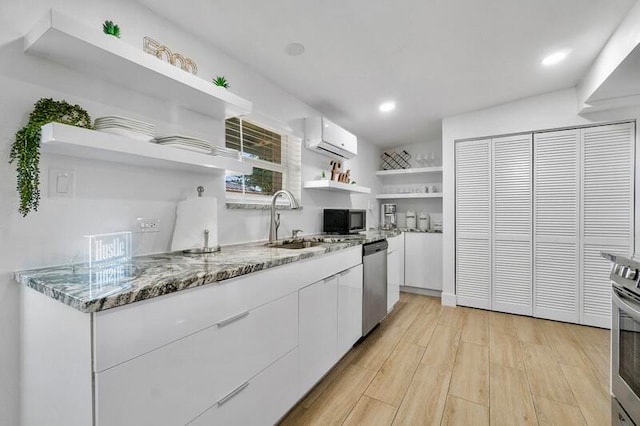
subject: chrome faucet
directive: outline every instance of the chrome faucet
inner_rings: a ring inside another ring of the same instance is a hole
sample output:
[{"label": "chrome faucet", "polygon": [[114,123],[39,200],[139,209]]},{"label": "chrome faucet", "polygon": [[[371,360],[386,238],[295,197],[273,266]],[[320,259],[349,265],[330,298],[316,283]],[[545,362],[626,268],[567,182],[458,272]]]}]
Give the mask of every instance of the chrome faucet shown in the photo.
[{"label": "chrome faucet", "polygon": [[279,190],[273,194],[271,201],[270,225],[269,234],[269,243],[277,242],[277,231],[280,225],[280,217],[279,213],[276,218],[275,206],[277,198],[282,195],[289,199],[289,204],[292,209],[298,209],[299,205],[290,191],[286,190]]}]

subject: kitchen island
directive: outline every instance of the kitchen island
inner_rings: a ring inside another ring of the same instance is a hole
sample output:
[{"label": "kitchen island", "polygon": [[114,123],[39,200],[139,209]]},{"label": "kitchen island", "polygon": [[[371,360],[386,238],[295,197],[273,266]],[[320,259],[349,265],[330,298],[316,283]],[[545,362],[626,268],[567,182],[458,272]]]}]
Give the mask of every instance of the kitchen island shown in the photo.
[{"label": "kitchen island", "polygon": [[292,250],[255,243],[223,247],[220,253],[204,255],[162,254],[136,257],[124,263],[124,272],[112,274],[109,282],[95,283],[95,274],[85,265],[64,266],[19,272],[14,275],[23,286],[23,353],[22,414],[25,425],[47,424],[88,425],[262,424],[277,422],[351,347],[361,336],[362,298],[362,244],[396,234],[375,232],[351,237],[305,237],[318,243],[312,247]]}]

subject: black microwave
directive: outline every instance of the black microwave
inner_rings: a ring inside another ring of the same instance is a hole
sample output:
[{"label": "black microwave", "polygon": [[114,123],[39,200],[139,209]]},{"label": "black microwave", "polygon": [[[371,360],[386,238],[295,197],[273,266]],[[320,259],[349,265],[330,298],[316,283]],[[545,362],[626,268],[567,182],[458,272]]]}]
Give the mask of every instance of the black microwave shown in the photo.
[{"label": "black microwave", "polygon": [[324,209],[323,218],[323,233],[332,234],[344,235],[352,233],[356,233],[366,230],[366,210],[344,209]]}]

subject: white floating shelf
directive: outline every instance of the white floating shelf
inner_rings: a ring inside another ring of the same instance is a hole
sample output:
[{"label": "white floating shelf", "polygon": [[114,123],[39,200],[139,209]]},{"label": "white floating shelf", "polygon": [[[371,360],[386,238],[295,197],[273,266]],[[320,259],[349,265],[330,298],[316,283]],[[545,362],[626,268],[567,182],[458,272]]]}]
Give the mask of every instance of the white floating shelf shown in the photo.
[{"label": "white floating shelf", "polygon": [[350,184],[328,180],[315,180],[313,181],[308,181],[304,182],[304,188],[309,189],[316,189],[336,191],[343,191],[359,193],[370,194],[372,189],[365,187],[359,186],[354,184]]},{"label": "white floating shelf", "polygon": [[403,175],[413,175],[435,173],[440,173],[444,170],[441,166],[439,167],[431,167],[415,168],[403,169],[385,170],[377,171],[376,175],[380,176]]},{"label": "white floating shelf", "polygon": [[41,152],[89,159],[122,163],[142,167],[148,167],[199,172],[224,171],[234,174],[252,174],[252,166],[246,163],[226,157],[214,156],[190,151],[169,146],[165,146],[106,133],[57,123],[51,123],[42,127],[41,138]]},{"label": "white floating shelf", "polygon": [[250,113],[253,106],[250,102],[207,80],[185,71],[143,51],[141,39],[139,49],[115,37],[104,34],[101,28],[94,28],[51,9],[47,17],[38,23],[24,38],[24,49],[26,53],[46,58],[99,80],[105,80],[130,90],[167,101],[167,106],[183,107],[217,119],[222,119]]},{"label": "white floating shelf", "polygon": [[440,193],[398,193],[396,194],[377,194],[376,197],[378,199],[417,199],[438,198],[442,198],[444,194]]}]

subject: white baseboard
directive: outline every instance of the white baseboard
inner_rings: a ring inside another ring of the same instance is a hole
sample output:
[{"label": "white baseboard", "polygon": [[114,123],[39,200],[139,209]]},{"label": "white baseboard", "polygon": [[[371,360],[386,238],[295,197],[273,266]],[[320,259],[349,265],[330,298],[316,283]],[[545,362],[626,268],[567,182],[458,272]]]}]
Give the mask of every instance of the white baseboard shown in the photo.
[{"label": "white baseboard", "polygon": [[433,297],[437,297],[440,298],[441,296],[441,291],[414,287],[408,286],[400,286],[400,291],[403,292],[422,295]]},{"label": "white baseboard", "polygon": [[449,306],[456,306],[457,304],[457,299],[455,294],[449,293],[445,293],[443,292],[441,296],[442,304],[442,305]]}]

